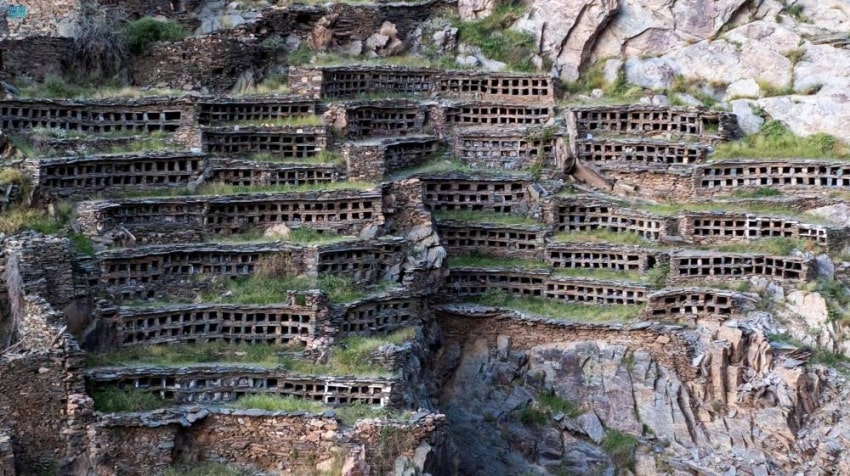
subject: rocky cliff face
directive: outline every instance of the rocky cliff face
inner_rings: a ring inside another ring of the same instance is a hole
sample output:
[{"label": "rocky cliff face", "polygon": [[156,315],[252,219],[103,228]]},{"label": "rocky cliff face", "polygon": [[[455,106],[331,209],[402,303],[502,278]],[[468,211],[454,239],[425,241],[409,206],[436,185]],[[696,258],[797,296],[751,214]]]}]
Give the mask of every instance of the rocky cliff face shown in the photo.
[{"label": "rocky cliff face", "polygon": [[707,92],[722,101],[744,99],[736,107],[755,106],[787,125],[798,135],[808,135],[823,132],[850,140],[850,42],[847,35],[850,30],[850,3],[838,0],[828,1],[802,0],[791,4],[774,0],[605,0],[577,1],[527,0],[528,12],[514,27],[536,35],[541,53],[553,61],[553,72],[566,81],[575,81],[580,73],[596,63],[604,63],[610,81],[621,67],[630,83],[657,90],[669,88],[678,77],[711,85]]},{"label": "rocky cliff face", "polygon": [[[809,369],[803,362],[771,348],[764,335],[765,326],[772,325],[768,314],[753,312],[745,321],[702,321],[690,328],[666,327],[653,333],[611,329],[595,338],[585,338],[578,333],[561,334],[542,323],[483,330],[473,324],[465,325],[466,335],[447,331],[436,374],[445,376],[439,404],[446,411],[458,453],[461,474],[520,474],[541,472],[571,474],[612,474],[616,470],[648,475],[681,471],[685,474],[792,474],[796,469],[808,467],[811,455],[816,455],[819,466],[810,474],[838,474],[846,458],[833,451],[848,441],[844,425],[811,428],[819,420],[845,418],[837,408],[815,412],[821,402],[836,395],[834,374]],[[657,348],[666,341],[682,343],[691,362],[685,369],[676,365]],[[532,345],[528,334],[541,333],[540,344]]]}]

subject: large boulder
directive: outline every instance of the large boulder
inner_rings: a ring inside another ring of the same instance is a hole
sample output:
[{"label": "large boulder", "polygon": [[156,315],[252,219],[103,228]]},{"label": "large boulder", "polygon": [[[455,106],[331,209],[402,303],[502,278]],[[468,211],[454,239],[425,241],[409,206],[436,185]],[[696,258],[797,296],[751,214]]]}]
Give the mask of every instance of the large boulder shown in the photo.
[{"label": "large boulder", "polygon": [[495,0],[458,0],[458,10],[460,18],[465,21],[472,21],[486,17],[491,14],[493,9],[496,4]]},{"label": "large boulder", "polygon": [[562,0],[532,0],[530,10],[518,23],[518,27],[534,34],[539,40],[542,52],[553,61],[554,69],[564,81],[575,81],[579,76],[579,71],[588,64],[597,38],[618,12],[618,0],[592,0],[588,1]]},{"label": "large boulder", "polygon": [[850,91],[843,88],[836,88],[826,87],[814,95],[798,95],[771,97],[758,100],[757,104],[771,117],[783,123],[793,132],[798,135],[807,136],[822,132],[833,135],[844,141],[850,141]]}]

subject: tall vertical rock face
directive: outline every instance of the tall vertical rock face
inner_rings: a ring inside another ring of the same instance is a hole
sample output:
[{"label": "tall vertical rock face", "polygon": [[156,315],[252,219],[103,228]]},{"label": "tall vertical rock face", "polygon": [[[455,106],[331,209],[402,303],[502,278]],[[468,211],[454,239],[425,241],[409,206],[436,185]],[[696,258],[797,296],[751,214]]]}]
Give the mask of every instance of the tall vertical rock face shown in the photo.
[{"label": "tall vertical rock face", "polygon": [[[842,421],[826,435],[810,425],[827,419],[828,407],[818,410],[819,405],[837,395],[828,383],[834,377],[815,371],[789,356],[775,353],[760,327],[760,312],[750,317],[738,322],[698,321],[692,328],[651,332],[596,327],[578,328],[564,334],[547,324],[476,326],[472,321],[444,326],[447,341],[439,357],[435,375],[446,376],[441,392],[441,403],[445,408],[459,450],[461,474],[483,474],[496,467],[501,474],[524,474],[536,467],[568,474],[607,474],[617,465],[616,452],[605,446],[612,434],[641,435],[661,458],[656,461],[652,451],[638,449],[634,460],[638,475],[667,474],[673,469],[692,474],[792,474],[814,454],[824,463],[822,475],[846,466],[845,458],[830,453],[830,449],[848,442]],[[548,408],[554,419],[541,418],[534,410]],[[566,407],[551,406],[552,402],[570,402]],[[462,326],[466,333],[452,331],[452,325]],[[677,356],[669,351],[674,346],[682,352]],[[488,468],[475,466],[486,460]],[[663,459],[665,468],[654,466]]]},{"label": "tall vertical rock face", "polygon": [[530,11],[520,22],[521,28],[535,34],[539,40],[541,51],[553,60],[554,68],[562,79],[572,81],[578,80],[580,69],[586,66],[598,37],[617,13],[619,0],[564,1],[550,0],[532,0]]}]

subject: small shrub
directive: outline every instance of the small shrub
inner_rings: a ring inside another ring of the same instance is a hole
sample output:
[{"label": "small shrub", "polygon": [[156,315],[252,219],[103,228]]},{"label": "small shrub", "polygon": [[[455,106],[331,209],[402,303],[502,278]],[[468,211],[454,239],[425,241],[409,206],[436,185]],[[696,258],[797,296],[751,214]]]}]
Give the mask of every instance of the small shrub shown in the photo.
[{"label": "small shrub", "polygon": [[163,41],[173,41],[180,40],[186,37],[187,33],[179,23],[171,20],[163,21],[159,21],[149,17],[143,17],[128,24],[125,29],[124,34],[125,45],[130,52],[135,55],[140,55],[146,52],[152,43]]},{"label": "small shrub", "polygon": [[126,53],[126,45],[122,38],[118,27],[119,19],[115,10],[100,8],[99,2],[84,2],[83,10],[74,27],[73,36],[76,61],[74,65],[83,76],[100,80],[108,76],[112,76],[120,70],[125,61]]},{"label": "small shrub", "polygon": [[294,50],[287,55],[287,59],[288,63],[292,65],[299,66],[305,65],[310,63],[313,57],[313,52],[309,48],[305,42],[301,42],[301,44]]},{"label": "small shrub", "polygon": [[615,466],[619,469],[629,469],[634,472],[634,455],[638,440],[635,436],[615,430],[607,430],[602,444],[603,448],[610,456]]},{"label": "small shrub", "polygon": [[846,145],[833,136],[821,132],[808,137],[798,137],[780,122],[776,120],[768,120],[762,127],[761,131],[757,134],[750,135],[739,141],[717,144],[713,158],[767,158],[786,157],[809,158],[850,158],[850,154]]},{"label": "small shrub", "polygon": [[667,280],[670,270],[669,264],[664,264],[655,267],[648,271],[647,276],[649,282],[652,287],[656,289],[661,289],[666,286]]},{"label": "small shrub", "polygon": [[545,392],[538,395],[537,399],[541,405],[546,407],[554,414],[562,413],[571,418],[577,417],[583,413],[583,410],[577,405],[560,397],[552,392]]},{"label": "small shrub", "polygon": [[526,425],[544,425],[548,420],[547,415],[532,405],[526,405],[519,413],[518,417],[521,422]]},{"label": "small shrub", "polygon": [[70,233],[68,237],[71,242],[73,247],[77,253],[88,256],[93,256],[95,253],[94,243],[92,241],[88,236],[80,233]]},{"label": "small shrub", "polygon": [[488,58],[505,63],[510,69],[529,72],[534,70],[532,59],[536,49],[536,43],[533,35],[529,33],[510,28],[522,15],[524,7],[508,3],[495,8],[491,15],[482,19],[468,22],[456,21],[454,25],[458,30],[458,38],[460,42],[479,47],[482,54]]}]

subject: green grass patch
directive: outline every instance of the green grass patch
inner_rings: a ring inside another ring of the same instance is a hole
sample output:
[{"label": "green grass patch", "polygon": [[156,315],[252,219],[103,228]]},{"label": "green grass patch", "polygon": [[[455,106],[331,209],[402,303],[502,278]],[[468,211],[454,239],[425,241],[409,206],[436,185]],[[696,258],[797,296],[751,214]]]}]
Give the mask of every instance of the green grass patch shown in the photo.
[{"label": "green grass patch", "polygon": [[209,183],[197,188],[193,193],[186,188],[180,188],[146,191],[135,191],[112,195],[117,198],[144,198],[192,196],[215,196],[264,193],[292,193],[315,192],[344,190],[357,191],[365,191],[375,189],[375,183],[339,181],[327,183],[292,185],[262,186],[258,185],[252,186],[239,186],[222,183]]},{"label": "green grass patch", "polygon": [[140,412],[149,411],[170,406],[170,402],[160,398],[153,394],[142,390],[123,390],[112,387],[95,390],[92,395],[95,410],[106,413],[127,412]]},{"label": "green grass patch", "polygon": [[234,467],[226,464],[210,462],[199,462],[185,465],[172,466],[165,469],[164,476],[250,476],[254,474],[252,471],[246,469]]},{"label": "green grass patch", "polygon": [[562,303],[544,298],[516,297],[500,289],[490,288],[485,294],[467,299],[467,302],[489,306],[502,307],[554,319],[582,322],[623,322],[633,319],[644,310],[642,306],[618,306],[588,305],[572,303]]},{"label": "green grass patch", "polygon": [[327,293],[331,302],[340,303],[350,302],[368,296],[370,292],[356,285],[349,278],[325,275],[321,276],[317,279],[302,277],[288,277],[270,276],[260,273],[249,278],[227,281],[222,289],[207,293],[203,297],[204,302],[222,302],[244,304],[269,305],[279,303],[284,301],[288,291],[304,291],[318,289]]},{"label": "green grass patch", "polygon": [[553,242],[582,243],[600,243],[615,244],[629,246],[647,247],[658,248],[659,244],[646,239],[635,233],[619,232],[615,232],[604,229],[580,232],[564,232],[556,234],[553,238]]},{"label": "green grass patch", "polygon": [[782,191],[771,187],[760,187],[753,190],[739,190],[733,191],[732,196],[736,198],[766,198],[782,196],[784,195]]},{"label": "green grass patch", "polygon": [[475,253],[453,256],[449,256],[449,267],[470,267],[493,268],[518,268],[540,270],[552,270],[551,266],[547,263],[539,260],[521,259],[517,259],[501,257],[496,257]]},{"label": "green grass patch", "polygon": [[604,451],[609,454],[615,466],[619,469],[628,469],[634,472],[635,458],[635,452],[638,442],[638,437],[612,429],[607,429],[602,445]]},{"label": "green grass patch", "polygon": [[636,208],[656,215],[667,216],[677,216],[686,212],[698,213],[727,212],[746,213],[758,215],[777,216],[792,218],[814,224],[828,223],[827,219],[803,212],[796,211],[780,202],[767,201],[741,203],[716,201],[712,202],[655,204],[639,204]]},{"label": "green grass patch", "polygon": [[584,412],[581,407],[572,402],[562,398],[555,394],[551,390],[537,395],[536,399],[541,406],[548,408],[550,412],[554,415],[561,413],[571,418],[576,418]]},{"label": "green grass patch", "polygon": [[50,217],[45,210],[18,206],[12,206],[0,215],[0,232],[8,235],[17,233],[27,230],[31,230],[46,234],[57,234],[65,224],[60,221]]},{"label": "green grass patch", "polygon": [[86,357],[86,366],[92,367],[139,365],[176,366],[191,364],[224,362],[231,363],[253,364],[268,367],[275,367],[280,365],[284,362],[278,353],[288,350],[296,350],[295,347],[285,347],[262,344],[229,344],[221,342],[209,342],[207,343],[155,345],[122,348],[117,350],[101,353],[88,353]]},{"label": "green grass patch", "polygon": [[247,232],[231,235],[223,238],[212,240],[216,243],[267,243],[279,241],[300,245],[323,245],[357,240],[359,238],[354,236],[341,235],[331,231],[323,231],[304,227],[291,229],[289,235],[285,237],[278,235],[265,236],[264,231],[260,230],[252,230]]},{"label": "green grass patch", "polygon": [[519,411],[518,416],[519,421],[525,425],[529,425],[542,426],[548,422],[548,417],[545,412],[537,408],[531,404],[528,404]]},{"label": "green grass patch", "polygon": [[780,122],[775,119],[765,122],[758,134],[750,135],[739,141],[721,143],[716,146],[714,153],[711,157],[712,160],[736,158],[779,158],[846,159],[850,159],[850,148],[833,136],[824,133],[820,133],[805,137],[798,137]]},{"label": "green grass patch", "polygon": [[337,345],[330,348],[327,362],[323,364],[316,364],[296,359],[288,359],[284,362],[286,367],[296,372],[326,375],[354,375],[364,377],[387,377],[393,374],[382,367],[371,363],[371,354],[382,345],[389,343],[398,345],[413,338],[414,334],[414,328],[410,327],[401,329],[382,337],[348,337],[340,340]]},{"label": "green grass patch", "polygon": [[744,243],[732,243],[713,246],[709,249],[725,252],[746,253],[757,253],[762,254],[788,256],[795,250],[814,252],[819,251],[817,244],[811,241],[807,240],[784,237],[771,237],[759,239]]},{"label": "green grass patch", "polygon": [[112,147],[102,152],[104,154],[129,154],[155,152],[177,150],[177,146],[170,142],[171,134],[161,131],[157,131],[130,142]]},{"label": "green grass patch", "polygon": [[511,70],[527,72],[535,71],[532,60],[537,48],[536,42],[533,35],[529,33],[510,28],[524,14],[525,8],[522,4],[507,3],[496,7],[490,15],[483,19],[471,21],[462,21],[455,19],[452,25],[458,29],[458,41],[473,46],[480,48],[482,54],[488,58],[505,63]]},{"label": "green grass patch", "polygon": [[80,233],[72,232],[67,235],[75,251],[79,254],[90,256],[94,256],[95,252],[95,247],[93,242],[89,236]]},{"label": "green grass patch", "polygon": [[271,395],[261,395],[257,394],[243,397],[230,404],[231,407],[243,409],[257,409],[274,412],[295,412],[322,413],[330,409],[329,407],[321,402],[311,400]]},{"label": "green grass patch", "polygon": [[129,51],[135,55],[141,55],[147,52],[151,44],[161,41],[172,41],[181,40],[189,35],[178,22],[171,20],[160,21],[150,17],[144,17],[127,24],[123,32],[124,38],[124,42]]},{"label": "green grass patch", "polygon": [[315,115],[308,115],[306,116],[286,117],[262,119],[239,121],[230,123],[230,125],[248,127],[260,127],[264,126],[279,127],[309,127],[322,126],[323,122],[321,116]]},{"label": "green grass patch", "polygon": [[35,158],[37,155],[36,151],[32,144],[25,139],[19,136],[13,135],[9,135],[8,139],[12,146],[22,155],[26,158]]},{"label": "green grass patch", "polygon": [[606,280],[614,280],[640,282],[645,282],[647,277],[635,271],[623,271],[604,269],[565,268],[556,268],[553,272],[554,276],[564,277],[587,278]]},{"label": "green grass patch", "polygon": [[474,223],[488,223],[504,225],[543,226],[541,222],[529,217],[525,215],[515,215],[495,212],[468,210],[454,210],[452,211],[438,211],[433,213],[434,218],[438,221],[445,220],[451,220]]},{"label": "green grass patch", "polygon": [[266,162],[288,164],[303,164],[320,165],[329,164],[339,166],[346,166],[345,162],[341,155],[328,151],[324,150],[311,157],[296,158],[279,156],[271,153],[257,153],[249,155],[246,159],[258,162]]}]

